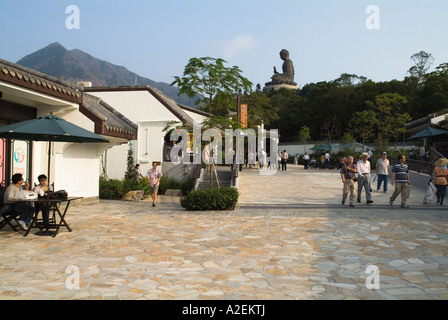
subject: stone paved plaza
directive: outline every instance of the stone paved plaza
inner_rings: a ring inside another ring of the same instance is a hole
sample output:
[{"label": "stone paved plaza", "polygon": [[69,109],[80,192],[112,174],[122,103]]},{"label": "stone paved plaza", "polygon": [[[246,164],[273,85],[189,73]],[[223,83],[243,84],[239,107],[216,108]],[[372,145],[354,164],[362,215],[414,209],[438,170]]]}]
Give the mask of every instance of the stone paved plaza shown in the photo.
[{"label": "stone paved plaza", "polygon": [[[0,299],[116,299],[213,300],[360,299],[448,299],[448,207],[434,204],[422,205],[424,190],[413,187],[409,201],[410,209],[400,209],[399,199],[392,208],[387,204],[393,188],[389,185],[389,194],[373,191],[373,204],[365,205],[365,195],[355,209],[341,205],[342,182],[336,170],[303,170],[302,166],[289,166],[287,171],[270,175],[267,171],[245,170],[240,173],[239,188],[241,196],[236,210],[221,212],[187,212],[180,207],[178,197],[160,197],[159,206],[153,209],[150,202],[101,201],[96,205],[71,207],[66,218],[74,232],[63,230],[54,238],[34,235],[34,231],[26,237],[6,229],[0,230]],[[365,273],[368,266],[377,266],[380,278],[372,281],[374,273]],[[73,287],[73,280],[79,271],[79,288]],[[379,289],[369,288],[368,284],[379,284]]]}]

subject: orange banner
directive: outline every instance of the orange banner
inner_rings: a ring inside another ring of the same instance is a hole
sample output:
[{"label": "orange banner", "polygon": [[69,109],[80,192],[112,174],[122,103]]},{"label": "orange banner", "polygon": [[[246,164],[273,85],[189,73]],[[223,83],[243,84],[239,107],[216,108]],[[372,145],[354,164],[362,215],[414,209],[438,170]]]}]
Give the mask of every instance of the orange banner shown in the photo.
[{"label": "orange banner", "polygon": [[241,104],[240,107],[241,126],[244,128],[247,128],[248,124],[248,105],[246,104]]}]

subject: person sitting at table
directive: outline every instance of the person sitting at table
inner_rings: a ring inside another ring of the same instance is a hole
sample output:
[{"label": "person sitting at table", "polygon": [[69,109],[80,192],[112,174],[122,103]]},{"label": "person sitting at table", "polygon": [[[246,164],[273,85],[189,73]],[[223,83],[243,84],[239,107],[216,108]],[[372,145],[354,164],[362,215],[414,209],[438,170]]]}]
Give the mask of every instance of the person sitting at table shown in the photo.
[{"label": "person sitting at table", "polygon": [[48,186],[47,177],[45,174],[42,174],[38,176],[38,178],[39,184],[34,187],[34,192],[41,196],[44,196],[47,191],[53,191],[51,187],[52,186]]},{"label": "person sitting at table", "polygon": [[[44,173],[38,176],[38,178],[39,184],[34,187],[34,192],[38,194],[39,196],[43,197],[48,191],[52,192],[53,191],[51,186],[48,186],[47,177]],[[36,209],[37,211],[41,210],[43,219],[45,225],[48,225],[49,221],[49,209],[48,205],[42,204],[40,204]]]},{"label": "person sitting at table", "polygon": [[24,182],[22,174],[17,173],[12,176],[12,184],[9,185],[5,191],[4,196],[4,205],[3,210],[6,210],[8,212],[13,213],[14,211],[20,214],[18,222],[23,229],[26,231],[31,223],[35,208],[29,205],[20,203],[16,204],[8,204],[8,202],[14,200],[18,200],[18,195],[22,189],[21,187]]}]

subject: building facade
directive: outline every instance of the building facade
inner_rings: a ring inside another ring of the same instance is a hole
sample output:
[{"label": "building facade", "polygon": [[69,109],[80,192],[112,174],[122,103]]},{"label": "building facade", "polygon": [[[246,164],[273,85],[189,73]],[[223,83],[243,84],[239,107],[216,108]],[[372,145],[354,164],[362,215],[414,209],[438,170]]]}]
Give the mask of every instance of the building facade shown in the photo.
[{"label": "building facade", "polygon": [[[51,178],[56,190],[66,190],[70,196],[81,196],[87,199],[97,200],[99,192],[99,180],[98,170],[104,150],[123,144],[127,145],[128,141],[137,140],[137,126],[105,102],[84,92],[83,88],[60,80],[4,60],[0,60],[0,127],[15,123],[36,118],[51,113],[83,128],[101,135],[108,139],[110,143],[65,143],[59,142],[53,143],[51,159]],[[3,188],[9,185],[11,177],[14,173],[21,172],[31,185],[38,183],[37,178],[40,174],[48,172],[48,142],[23,141],[8,139],[0,139],[0,183]]]}]

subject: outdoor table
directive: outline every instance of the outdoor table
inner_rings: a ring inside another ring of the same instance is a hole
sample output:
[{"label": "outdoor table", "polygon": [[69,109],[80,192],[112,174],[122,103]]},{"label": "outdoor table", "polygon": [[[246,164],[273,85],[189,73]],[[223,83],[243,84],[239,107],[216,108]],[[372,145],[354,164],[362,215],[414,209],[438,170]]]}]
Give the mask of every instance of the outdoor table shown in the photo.
[{"label": "outdoor table", "polygon": [[[81,199],[84,197],[69,197],[66,199],[54,199],[42,198],[22,200],[11,200],[6,204],[10,205],[21,204],[26,204],[25,208],[33,208],[32,203],[40,209],[47,208],[47,210],[53,210],[58,213],[60,219],[59,224],[55,221],[44,223],[38,223],[38,216],[39,212],[44,210],[34,210],[34,214],[31,209],[29,212],[32,217],[32,221],[28,228],[23,236],[26,237],[33,228],[37,228],[41,230],[46,228],[46,231],[40,233],[40,235],[52,235],[54,238],[59,231],[61,226],[65,226],[70,233],[72,231],[65,219],[65,216],[69,207],[71,201]],[[57,203],[66,203],[66,205],[63,213],[62,214]],[[55,231],[49,231],[49,229],[55,229]]]}]

